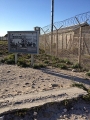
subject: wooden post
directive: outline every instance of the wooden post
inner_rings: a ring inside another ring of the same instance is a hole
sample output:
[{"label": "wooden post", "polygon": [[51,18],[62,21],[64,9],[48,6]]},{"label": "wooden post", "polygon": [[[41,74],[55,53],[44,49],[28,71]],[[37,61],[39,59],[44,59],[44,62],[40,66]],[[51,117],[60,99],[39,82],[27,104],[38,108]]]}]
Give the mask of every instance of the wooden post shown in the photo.
[{"label": "wooden post", "polygon": [[17,64],[17,53],[15,53],[15,64]]},{"label": "wooden post", "polygon": [[79,38],[79,42],[78,55],[78,64],[81,65],[81,40],[82,36],[81,25],[80,28],[79,33],[80,33]]},{"label": "wooden post", "polygon": [[31,54],[31,66],[33,66],[34,62],[34,56],[35,55]]}]

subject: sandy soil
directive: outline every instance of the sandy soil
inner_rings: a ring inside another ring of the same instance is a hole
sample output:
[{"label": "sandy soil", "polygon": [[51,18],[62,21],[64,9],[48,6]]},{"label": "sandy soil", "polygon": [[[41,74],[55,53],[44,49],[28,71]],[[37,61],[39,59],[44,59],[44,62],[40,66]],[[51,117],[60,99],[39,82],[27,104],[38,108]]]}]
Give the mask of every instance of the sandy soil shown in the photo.
[{"label": "sandy soil", "polygon": [[68,79],[66,80],[62,76],[62,78],[57,75],[52,75],[55,73],[48,74],[50,73],[46,74],[47,70],[38,70],[30,68],[21,68],[17,66],[9,65],[0,65],[0,78],[1,76],[0,81],[0,97],[9,97],[11,95],[15,95],[24,94],[28,93],[35,92],[43,91],[55,88],[55,89],[66,88],[70,87],[70,86],[72,83],[72,81]]},{"label": "sandy soil", "polygon": [[57,69],[52,68],[48,69],[43,69],[39,70],[30,68],[21,68],[17,66],[11,65],[0,65],[0,98],[5,97],[6,99],[6,97],[18,95],[30,93],[34,92],[45,91],[53,89],[60,89],[69,88],[72,84],[74,82],[78,82],[82,83],[88,87],[89,89],[90,87],[90,80],[85,79],[84,77],[85,77],[84,73],[80,73],[69,71],[68,71]]},{"label": "sandy soil", "polygon": [[[56,89],[54,90],[70,88],[73,82],[83,83],[86,87],[90,88],[90,80],[88,79],[86,79],[85,73],[81,73],[63,70],[51,68],[50,67],[46,69],[40,69],[40,70],[29,68],[21,68],[17,66],[11,65],[7,65],[1,64],[0,67],[0,98],[6,98],[11,96],[22,95],[29,93],[37,93],[42,91],[46,91],[54,89]],[[89,120],[84,117],[83,119],[87,120]],[[58,120],[60,119],[56,119],[54,120]],[[47,120],[49,120],[48,117]],[[76,120],[76,119],[77,118],[73,119]],[[44,120],[43,118],[42,120]],[[80,113],[80,110],[79,111]]]}]

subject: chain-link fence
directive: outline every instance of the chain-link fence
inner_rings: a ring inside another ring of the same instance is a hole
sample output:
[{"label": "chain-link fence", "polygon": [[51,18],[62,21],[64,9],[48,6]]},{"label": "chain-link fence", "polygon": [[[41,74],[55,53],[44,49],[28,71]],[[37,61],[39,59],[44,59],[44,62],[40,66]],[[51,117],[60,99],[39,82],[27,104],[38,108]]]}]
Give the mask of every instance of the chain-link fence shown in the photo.
[{"label": "chain-link fence", "polygon": [[53,32],[52,42],[51,39],[51,33],[46,34],[42,35],[40,35],[40,48],[45,50],[46,54],[50,54],[61,58],[62,59],[68,59],[72,61],[78,62],[78,49],[79,41],[79,37],[78,37],[74,35],[74,31],[64,32],[59,31],[61,30],[57,30]]},{"label": "chain-link fence", "polygon": [[84,67],[90,69],[90,26],[86,26],[82,28],[82,33],[81,46],[81,62]]},{"label": "chain-link fence", "polygon": [[[45,50],[46,54],[48,54],[56,56],[62,59],[67,59],[75,63],[79,63],[80,64],[86,68],[90,69],[90,37],[90,24],[89,26],[90,20],[90,12],[86,12],[88,13],[81,14],[74,17],[66,20],[67,21],[60,21],[62,22],[58,23],[58,27],[56,23],[53,25],[54,29],[53,33],[52,34],[50,30],[51,26],[50,25],[43,28],[41,28],[40,41],[40,48]],[[67,23],[65,27],[65,25],[68,21],[69,23],[68,25]],[[69,24],[73,26],[68,26]],[[70,21],[74,21],[70,23]]]}]

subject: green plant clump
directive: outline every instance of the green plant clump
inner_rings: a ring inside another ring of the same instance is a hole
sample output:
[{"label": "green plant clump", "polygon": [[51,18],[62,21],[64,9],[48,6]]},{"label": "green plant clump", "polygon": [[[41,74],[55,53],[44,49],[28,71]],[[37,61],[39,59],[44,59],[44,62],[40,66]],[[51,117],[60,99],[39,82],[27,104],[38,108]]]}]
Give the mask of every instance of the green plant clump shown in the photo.
[{"label": "green plant clump", "polygon": [[49,64],[49,60],[45,60],[44,62],[45,64]]},{"label": "green plant clump", "polygon": [[72,66],[73,69],[79,69],[77,68],[81,69],[83,67],[79,66],[81,65],[77,63],[73,65]]},{"label": "green plant clump", "polygon": [[90,101],[90,94],[86,94],[88,95],[84,95],[83,98],[85,101]]},{"label": "green plant clump", "polygon": [[90,76],[90,70],[85,74],[88,76]]},{"label": "green plant clump", "polygon": [[18,66],[25,67],[29,67],[30,66],[28,62],[25,60],[27,59],[21,58],[20,57],[17,63]]},{"label": "green plant clump", "polygon": [[24,117],[26,114],[28,110],[29,109],[23,109],[16,111],[14,114],[17,116]]},{"label": "green plant clump", "polygon": [[88,92],[88,94],[83,96],[83,98],[85,101],[89,101],[90,103],[90,89],[86,92]]},{"label": "green plant clump", "polygon": [[76,87],[77,87],[82,89],[86,91],[87,91],[88,94],[87,95],[83,95],[83,97],[82,97],[85,101],[89,101],[90,103],[90,89],[88,89],[82,84],[75,83],[71,86]]},{"label": "green plant clump", "polygon": [[64,64],[57,64],[57,68],[58,67],[61,69],[67,69],[67,66]]},{"label": "green plant clump", "polygon": [[37,69],[44,68],[47,66],[44,64],[35,64],[34,63],[33,68]]},{"label": "green plant clump", "polygon": [[88,91],[88,90],[83,84],[75,83],[71,85],[73,86],[71,87],[77,87],[82,89],[86,91]]},{"label": "green plant clump", "polygon": [[15,64],[15,58],[14,54],[11,54],[9,55],[0,61],[3,63],[10,64]]}]

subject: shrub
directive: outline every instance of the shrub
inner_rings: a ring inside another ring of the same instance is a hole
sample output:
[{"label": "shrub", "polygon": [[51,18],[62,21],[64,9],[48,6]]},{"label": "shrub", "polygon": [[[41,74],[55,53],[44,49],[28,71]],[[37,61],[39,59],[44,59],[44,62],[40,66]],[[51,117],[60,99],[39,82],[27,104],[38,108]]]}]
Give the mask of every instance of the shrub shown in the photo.
[{"label": "shrub", "polygon": [[56,59],[56,57],[54,56],[52,56],[52,61],[55,61]]},{"label": "shrub", "polygon": [[62,69],[67,69],[67,66],[64,64],[57,64],[57,68],[58,67]]},{"label": "shrub", "polygon": [[59,59],[59,62],[64,63],[65,63],[64,59]]},{"label": "shrub", "polygon": [[88,94],[83,96],[83,98],[85,101],[89,101],[90,103],[90,88],[88,91]]},{"label": "shrub", "polygon": [[90,76],[90,71],[89,71],[85,74],[88,76]]},{"label": "shrub", "polygon": [[40,54],[46,53],[45,52],[43,49],[39,49]]},{"label": "shrub", "polygon": [[81,65],[77,63],[73,65],[72,66],[73,69],[79,69],[77,68],[81,69],[83,67],[79,66]]},{"label": "shrub", "polygon": [[19,58],[17,64],[18,66],[25,67],[29,67],[30,66],[29,63],[27,63],[26,59],[22,58]]},{"label": "shrub", "polygon": [[10,59],[15,59],[15,55],[14,54],[10,54],[5,58]]},{"label": "shrub", "polygon": [[5,62],[5,59],[1,59],[0,62],[3,63]]},{"label": "shrub", "polygon": [[49,60],[45,60],[44,62],[45,64],[49,64]]},{"label": "shrub", "polygon": [[0,51],[0,55],[2,55],[4,53]]},{"label": "shrub", "polygon": [[8,59],[4,62],[7,64],[15,64],[15,60],[13,59]]},{"label": "shrub", "polygon": [[59,62],[69,64],[73,64],[67,59],[59,59]]},{"label": "shrub", "polygon": [[89,101],[90,103],[90,89],[87,90],[88,94],[83,96],[83,98],[85,101]]},{"label": "shrub", "polygon": [[14,54],[11,54],[9,55],[0,61],[3,63],[10,64],[15,64],[15,58]]},{"label": "shrub", "polygon": [[33,68],[37,69],[44,68],[47,66],[44,64],[35,64],[34,63]]},{"label": "shrub", "polygon": [[72,64],[67,58],[65,61],[65,63],[69,65]]}]

